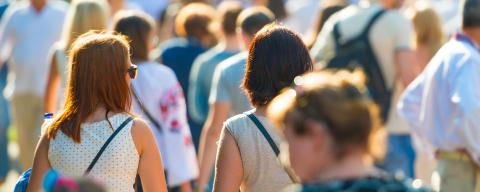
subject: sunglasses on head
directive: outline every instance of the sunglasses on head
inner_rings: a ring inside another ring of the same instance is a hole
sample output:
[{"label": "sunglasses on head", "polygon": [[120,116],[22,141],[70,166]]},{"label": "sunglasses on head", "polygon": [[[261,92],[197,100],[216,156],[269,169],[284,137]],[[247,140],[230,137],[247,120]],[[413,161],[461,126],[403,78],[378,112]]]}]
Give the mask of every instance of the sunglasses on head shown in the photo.
[{"label": "sunglasses on head", "polygon": [[135,65],[133,64],[128,68],[127,72],[129,76],[131,79],[135,79],[137,75],[138,69],[139,68]]}]

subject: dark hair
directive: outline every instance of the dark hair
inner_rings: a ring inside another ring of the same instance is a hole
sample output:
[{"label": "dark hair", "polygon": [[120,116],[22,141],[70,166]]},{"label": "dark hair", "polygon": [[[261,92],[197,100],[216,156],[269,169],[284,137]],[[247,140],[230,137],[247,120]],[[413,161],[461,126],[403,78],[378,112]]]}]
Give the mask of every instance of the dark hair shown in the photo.
[{"label": "dark hair", "polygon": [[242,87],[249,98],[252,105],[256,107],[263,106],[269,103],[282,89],[291,85],[295,77],[313,69],[312,60],[306,47],[300,37],[290,30],[282,26],[272,24],[266,26],[261,30],[257,34],[250,45],[248,59],[245,74],[243,80]]},{"label": "dark hair", "polygon": [[275,19],[278,20],[282,20],[286,18],[288,14],[287,13],[285,6],[284,0],[268,0],[267,6],[272,12],[275,16]]},{"label": "dark hair", "polygon": [[149,41],[149,35],[155,27],[155,23],[153,19],[148,15],[141,12],[133,11],[127,11],[118,13],[115,17],[113,28],[117,32],[128,37],[129,42],[130,46],[130,56],[132,61],[136,63],[150,59],[149,58],[149,54],[147,41]]},{"label": "dark hair", "polygon": [[274,21],[274,16],[272,12],[266,8],[264,7],[251,7],[253,8],[244,9],[246,10],[242,11],[238,17],[237,22],[237,26],[239,26],[245,34],[252,36],[266,25]]},{"label": "dark hair", "polygon": [[225,35],[232,35],[236,33],[236,21],[239,15],[242,11],[243,9],[242,4],[236,1],[223,1],[219,6],[219,21],[221,25],[221,29],[222,29]]},{"label": "dark hair", "polygon": [[480,0],[465,0],[464,7],[463,5],[463,10],[462,27],[465,28],[476,27],[480,27]]}]

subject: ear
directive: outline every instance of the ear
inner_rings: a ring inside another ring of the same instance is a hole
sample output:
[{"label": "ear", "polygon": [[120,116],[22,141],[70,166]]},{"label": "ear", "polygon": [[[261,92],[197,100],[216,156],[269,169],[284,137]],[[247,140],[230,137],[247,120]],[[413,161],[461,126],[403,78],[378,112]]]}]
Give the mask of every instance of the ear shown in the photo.
[{"label": "ear", "polygon": [[325,124],[317,121],[311,120],[306,120],[305,122],[305,126],[309,139],[311,139],[311,143],[312,143],[315,150],[317,151],[321,151],[328,150],[329,145],[327,144],[330,143],[330,137]]}]

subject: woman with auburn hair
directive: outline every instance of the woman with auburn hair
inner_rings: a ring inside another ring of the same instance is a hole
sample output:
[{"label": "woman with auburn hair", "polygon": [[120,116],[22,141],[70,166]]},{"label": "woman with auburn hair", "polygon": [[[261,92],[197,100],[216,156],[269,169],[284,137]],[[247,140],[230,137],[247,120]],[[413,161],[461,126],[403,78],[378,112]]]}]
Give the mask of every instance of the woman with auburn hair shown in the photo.
[{"label": "woman with auburn hair", "polygon": [[[141,177],[144,191],[166,191],[165,177],[160,155],[153,135],[149,127],[144,121],[134,118],[129,112],[131,107],[130,82],[136,75],[136,66],[131,64],[129,56],[129,46],[125,37],[112,34],[90,32],[81,36],[72,44],[69,55],[67,93],[63,112],[56,116],[48,127],[46,134],[42,135],[36,151],[28,191],[39,191],[45,172],[50,168],[57,169],[60,173],[72,176],[88,175],[102,181],[109,191],[134,191],[133,187],[137,173]],[[100,148],[105,149],[102,154]]]},{"label": "woman with auburn hair", "polygon": [[287,167],[291,167],[300,179],[301,184],[291,186],[285,191],[298,192],[349,191],[376,192],[381,191],[397,191],[406,192],[425,191],[420,185],[414,186],[406,179],[390,176],[376,168],[373,163],[374,158],[380,158],[383,154],[384,149],[382,149],[385,132],[380,124],[379,109],[367,95],[364,80],[364,75],[359,72],[352,73],[345,71],[332,72],[328,71],[320,71],[311,73],[295,78],[294,88],[285,90],[270,103],[267,110],[268,116],[281,131],[289,144],[282,148],[282,163]]},{"label": "woman with auburn hair", "polygon": [[214,191],[251,191],[276,192],[281,190],[288,185],[295,181],[295,177],[282,167],[277,160],[277,155],[272,146],[280,144],[280,137],[274,131],[274,127],[265,116],[265,108],[276,95],[283,89],[291,85],[295,77],[313,69],[312,61],[306,47],[298,35],[286,28],[275,24],[265,26],[256,34],[250,45],[248,58],[244,76],[242,86],[251,103],[256,109],[234,116],[226,121],[220,137],[215,172]]},{"label": "woman with auburn hair", "polygon": [[166,66],[158,63],[149,59],[148,55],[155,48],[155,22],[150,16],[142,12],[130,11],[124,11],[118,13],[114,19],[114,30],[123,35],[127,36],[131,47],[130,52],[131,61],[138,65],[138,71],[139,77],[132,81],[131,88],[133,95],[133,111],[148,120],[156,139],[157,144],[161,152],[163,161],[165,166],[167,180],[169,189],[187,192],[192,190],[191,181],[198,177],[198,165],[194,146],[192,142],[190,130],[188,124],[186,113],[186,106],[183,92],[173,71]]},{"label": "woman with auburn hair", "polygon": [[51,63],[45,96],[45,105],[44,112],[56,112],[60,110],[59,104],[63,104],[67,73],[66,68],[68,62],[67,53],[75,39],[79,36],[91,30],[106,30],[109,16],[108,5],[102,0],[74,0],[71,6],[65,21],[62,40],[54,45],[52,52]]}]

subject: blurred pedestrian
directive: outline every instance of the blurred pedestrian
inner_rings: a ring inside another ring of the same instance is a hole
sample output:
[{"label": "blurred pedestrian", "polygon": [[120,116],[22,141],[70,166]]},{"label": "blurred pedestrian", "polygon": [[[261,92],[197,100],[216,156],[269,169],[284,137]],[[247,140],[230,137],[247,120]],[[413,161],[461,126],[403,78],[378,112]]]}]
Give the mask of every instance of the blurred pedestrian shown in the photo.
[{"label": "blurred pedestrian", "polygon": [[[6,86],[7,80],[8,68],[5,63],[0,69],[0,188],[5,181],[8,173],[10,169],[10,161],[8,151],[8,144],[9,140],[7,136],[8,136],[8,129],[10,125],[10,111],[8,102],[4,95],[4,90]],[[8,7],[9,3],[2,3],[0,6],[0,17],[2,17]]]},{"label": "blurred pedestrian", "polygon": [[167,182],[170,189],[178,188],[182,191],[192,191],[190,183],[198,176],[198,167],[196,155],[189,128],[187,118],[185,101],[183,92],[173,71],[167,67],[149,59],[148,55],[155,47],[155,21],[148,15],[144,13],[136,11],[124,11],[117,14],[114,20],[113,26],[115,31],[125,36],[129,39],[130,47],[130,55],[132,62],[138,66],[138,77],[132,81],[131,89],[133,94],[132,111],[146,119],[150,126],[156,138],[156,142],[162,155],[162,159],[165,167]]},{"label": "blurred pedestrian", "polygon": [[72,43],[76,40],[77,37],[91,30],[99,30],[99,31],[107,29],[109,17],[108,6],[103,0],[99,1],[95,0],[74,0],[71,5],[67,14],[63,30],[63,34],[62,40],[56,43],[52,48],[50,60],[49,74],[46,88],[46,92],[44,97],[45,101],[44,111],[56,113],[63,108],[65,94],[65,90],[67,78],[67,64],[68,62],[67,53],[70,48]]},{"label": "blurred pedestrian", "polygon": [[463,5],[462,24],[462,31],[456,34],[438,51],[422,73],[406,90],[399,104],[400,113],[410,124],[423,141],[422,145],[429,150],[430,154],[437,158],[437,170],[440,176],[440,191],[460,191],[471,192],[480,190],[479,178],[480,174],[480,152],[479,148],[480,126],[479,118],[480,112],[479,90],[480,80],[479,76],[480,70],[480,54],[479,50],[480,38],[480,0],[466,0]]},{"label": "blurred pedestrian", "polygon": [[6,95],[10,102],[14,125],[17,129],[19,149],[19,160],[21,168],[24,169],[31,167],[36,143],[40,134],[40,128],[42,123],[45,87],[47,80],[49,63],[48,59],[49,51],[54,43],[59,40],[64,19],[68,5],[64,2],[56,0],[32,0],[13,3],[7,11],[6,15],[2,18],[0,26],[0,69],[7,59],[10,71],[8,72],[15,78],[9,78]]},{"label": "blurred pedestrian", "polygon": [[[367,73],[367,83],[373,99],[380,107],[382,120],[389,134],[387,154],[380,166],[387,171],[393,174],[398,172],[409,177],[414,177],[414,170],[415,152],[413,147],[408,124],[399,117],[394,107],[404,88],[414,79],[416,74],[413,49],[411,44],[413,33],[412,24],[396,10],[402,5],[402,1],[392,0],[368,0],[366,4],[356,5],[350,5],[331,17],[326,23],[319,35],[311,51],[312,56],[316,62],[321,62],[316,66],[320,68],[327,67],[330,61],[335,58],[341,61],[352,57],[343,57],[339,52],[355,48],[356,52],[349,51],[352,55],[360,51],[356,56],[366,58],[362,65],[368,65],[362,69]],[[366,48],[357,49],[354,45],[359,42]],[[344,50],[340,48],[344,44]]]},{"label": "blurred pedestrian", "polygon": [[279,191],[295,181],[295,177],[278,163],[275,147],[280,143],[280,137],[274,130],[275,128],[265,116],[265,108],[276,95],[283,89],[291,85],[295,77],[311,70],[313,65],[307,49],[300,37],[285,27],[273,24],[265,27],[258,32],[253,39],[249,49],[249,54],[242,86],[255,109],[235,116],[226,121],[220,137],[215,173],[214,191],[258,191],[269,192]]},{"label": "blurred pedestrian", "polygon": [[443,31],[442,26],[442,22],[440,18],[436,12],[432,8],[424,7],[420,7],[415,9],[412,18],[412,20],[415,32],[414,38],[415,42],[415,54],[419,72],[423,71],[427,64],[444,43],[446,36]]},{"label": "blurred pedestrian", "polygon": [[[252,108],[245,94],[240,87],[245,70],[246,62],[248,54],[245,50],[225,60],[216,67],[213,77],[209,99],[209,112],[202,132],[199,150],[200,175],[197,181],[199,187],[203,189],[207,187],[207,183],[209,180],[211,171],[214,167],[217,148],[216,144],[220,135],[223,124],[227,118],[244,112]],[[243,50],[250,45],[251,41],[256,33],[264,26],[274,21],[274,17],[272,13],[264,7],[252,7],[241,12],[236,21],[237,35],[242,40]]]},{"label": "blurred pedestrian", "polygon": [[383,139],[385,135],[379,116],[379,110],[375,103],[367,96],[367,92],[364,82],[365,77],[361,72],[351,73],[342,70],[337,72],[321,71],[301,76],[296,78],[294,87],[285,91],[274,99],[267,109],[268,116],[282,132],[288,143],[281,150],[283,163],[288,167],[292,167],[295,172],[301,180],[301,184],[291,186],[285,191],[294,192],[313,192],[336,191],[369,192],[394,191],[403,192],[426,191],[421,185],[415,185],[409,180],[386,174],[374,166],[373,159],[382,156]]},{"label": "blurred pedestrian", "polygon": [[78,37],[71,47],[69,55],[69,78],[67,88],[66,104],[63,112],[56,116],[50,124],[45,124],[48,128],[46,134],[42,135],[37,147],[29,184],[28,191],[36,191],[40,189],[43,177],[48,170],[53,168],[63,174],[71,176],[77,176],[88,175],[101,181],[109,191],[134,191],[134,184],[137,173],[142,179],[142,186],[145,191],[166,191],[166,186],[163,167],[159,151],[150,128],[145,122],[139,119],[134,119],[129,112],[131,107],[130,81],[136,77],[136,66],[131,64],[129,56],[129,45],[125,37],[117,35],[90,32]]},{"label": "blurred pedestrian", "polygon": [[[202,3],[190,3],[181,9],[175,20],[175,31],[178,37],[168,40],[160,45],[156,52],[153,53],[154,58],[159,62],[171,68],[175,73],[179,81],[182,88],[185,92],[189,90],[189,78],[194,60],[202,53],[215,44],[216,40],[214,35],[210,29],[210,26],[215,14],[215,10],[209,5]],[[202,125],[194,121],[190,115],[188,115],[188,120],[194,141],[195,145],[197,145]],[[188,104],[189,101],[188,96],[186,99]]]},{"label": "blurred pedestrian", "polygon": [[233,1],[225,1],[219,5],[218,9],[217,18],[214,26],[218,27],[220,31],[219,37],[219,42],[216,46],[201,54],[195,59],[190,75],[188,95],[190,103],[189,104],[189,113],[195,121],[203,125],[207,117],[208,109],[208,99],[211,87],[214,71],[217,65],[226,59],[240,52],[242,48],[240,40],[237,36],[236,29],[236,21],[238,16],[243,9],[240,3]]}]

